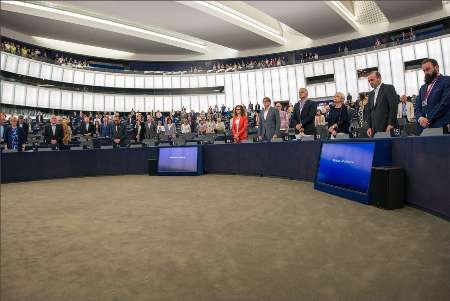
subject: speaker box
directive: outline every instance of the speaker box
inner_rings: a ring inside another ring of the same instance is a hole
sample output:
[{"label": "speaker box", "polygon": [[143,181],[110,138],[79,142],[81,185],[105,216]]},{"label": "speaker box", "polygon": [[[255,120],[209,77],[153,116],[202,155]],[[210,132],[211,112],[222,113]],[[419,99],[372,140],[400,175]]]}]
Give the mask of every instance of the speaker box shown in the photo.
[{"label": "speaker box", "polygon": [[157,175],[157,171],[158,161],[157,159],[148,159],[148,172],[149,176],[153,176]]},{"label": "speaker box", "polygon": [[405,173],[403,169],[399,167],[372,167],[371,192],[371,202],[374,206],[385,209],[396,209],[404,207],[405,191]]}]

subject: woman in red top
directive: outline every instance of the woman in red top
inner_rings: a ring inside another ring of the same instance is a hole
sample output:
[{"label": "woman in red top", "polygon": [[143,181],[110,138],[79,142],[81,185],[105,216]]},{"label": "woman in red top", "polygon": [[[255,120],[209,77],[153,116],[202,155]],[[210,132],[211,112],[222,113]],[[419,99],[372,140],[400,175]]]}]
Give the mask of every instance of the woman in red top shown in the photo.
[{"label": "woman in red top", "polygon": [[234,109],[233,113],[232,124],[231,126],[234,140],[236,143],[240,143],[242,140],[246,140],[247,138],[247,134],[248,120],[244,109],[242,105],[237,105]]}]

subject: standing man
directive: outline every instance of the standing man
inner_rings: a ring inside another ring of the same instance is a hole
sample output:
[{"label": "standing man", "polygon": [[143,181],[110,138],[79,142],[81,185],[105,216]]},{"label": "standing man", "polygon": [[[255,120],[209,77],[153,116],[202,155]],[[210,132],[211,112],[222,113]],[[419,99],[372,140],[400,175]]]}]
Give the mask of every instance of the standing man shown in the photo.
[{"label": "standing man", "polygon": [[82,136],[88,137],[92,137],[95,133],[95,129],[94,124],[90,122],[90,117],[86,115],[84,117],[84,121],[81,123],[80,128],[80,132]]},{"label": "standing man", "polygon": [[145,133],[144,138],[147,139],[154,139],[156,136],[156,129],[157,125],[153,120],[153,118],[151,114],[147,114],[147,120],[145,124]]},{"label": "standing man", "polygon": [[439,128],[450,122],[450,76],[446,76],[439,73],[439,66],[436,60],[428,58],[422,61],[422,67],[425,77],[425,83],[420,89],[415,104],[415,116],[419,126],[419,132],[422,132],[424,128]]},{"label": "standing man", "polygon": [[390,133],[390,130],[396,126],[397,122],[398,96],[395,89],[392,85],[382,83],[381,74],[377,71],[372,71],[368,77],[368,82],[373,89],[369,94],[369,115],[367,135],[371,137],[377,132],[383,132]]},{"label": "standing man", "polygon": [[263,109],[260,113],[260,122],[258,130],[258,135],[261,140],[269,140],[269,142],[272,138],[276,138],[279,134],[280,128],[280,118],[278,113],[275,108],[271,107],[271,99],[268,97],[264,97],[263,102]]},{"label": "standing man", "polygon": [[397,118],[399,119],[401,118],[407,120],[407,122],[413,122],[414,120],[414,108],[412,103],[408,101],[408,99],[406,95],[402,95],[400,99],[400,103],[398,105],[398,109]]},{"label": "standing man", "polygon": [[113,145],[114,147],[125,146],[126,144],[126,132],[125,128],[120,122],[120,117],[116,114],[114,117],[114,124],[112,128],[112,133]]},{"label": "standing man", "polygon": [[61,124],[58,124],[58,120],[56,116],[52,115],[50,119],[50,124],[47,125],[44,129],[44,139],[47,144],[52,144],[50,145],[58,146],[62,145],[64,133]]},{"label": "standing man", "polygon": [[308,90],[305,88],[299,88],[299,101],[295,104],[294,109],[292,116],[291,124],[295,129],[297,134],[302,132],[306,135],[316,135],[316,130],[314,122],[316,113],[316,108],[317,108],[316,104],[312,101],[308,99]]}]

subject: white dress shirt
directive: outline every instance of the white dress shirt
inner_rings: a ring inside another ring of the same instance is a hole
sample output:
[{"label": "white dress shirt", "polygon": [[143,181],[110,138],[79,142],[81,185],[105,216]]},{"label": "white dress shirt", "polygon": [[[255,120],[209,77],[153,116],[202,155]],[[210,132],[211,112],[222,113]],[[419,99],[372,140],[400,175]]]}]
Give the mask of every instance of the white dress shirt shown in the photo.
[{"label": "white dress shirt", "polygon": [[374,104],[372,105],[376,106],[377,97],[378,95],[381,84],[381,82],[379,86],[374,89]]}]

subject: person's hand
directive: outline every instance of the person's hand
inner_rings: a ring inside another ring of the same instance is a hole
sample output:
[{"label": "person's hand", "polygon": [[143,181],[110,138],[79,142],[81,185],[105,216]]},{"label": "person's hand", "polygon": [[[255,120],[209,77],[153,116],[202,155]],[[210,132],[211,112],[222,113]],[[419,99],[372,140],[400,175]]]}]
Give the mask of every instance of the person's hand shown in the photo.
[{"label": "person's hand", "polygon": [[299,131],[300,131],[302,127],[302,124],[298,124],[294,127]]},{"label": "person's hand", "polygon": [[262,139],[263,141],[262,136],[258,136],[258,141],[262,141]]},{"label": "person's hand", "polygon": [[114,143],[119,144],[120,143],[120,139],[114,139],[114,141],[113,139]]},{"label": "person's hand", "polygon": [[334,130],[334,125],[330,127],[329,126],[328,130],[331,134]]},{"label": "person's hand", "polygon": [[275,133],[272,138],[277,138],[277,135]]},{"label": "person's hand", "polygon": [[391,125],[388,125],[386,129],[386,133],[390,133],[391,129],[395,128]]},{"label": "person's hand", "polygon": [[428,119],[424,117],[420,117],[418,120],[418,123],[424,128],[428,127],[429,125],[429,121]]},{"label": "person's hand", "polygon": [[51,144],[56,144],[58,142],[56,140],[52,139],[51,142]]},{"label": "person's hand", "polygon": [[372,137],[372,133],[373,133],[371,128],[368,128],[367,131],[367,135],[370,137]]}]

